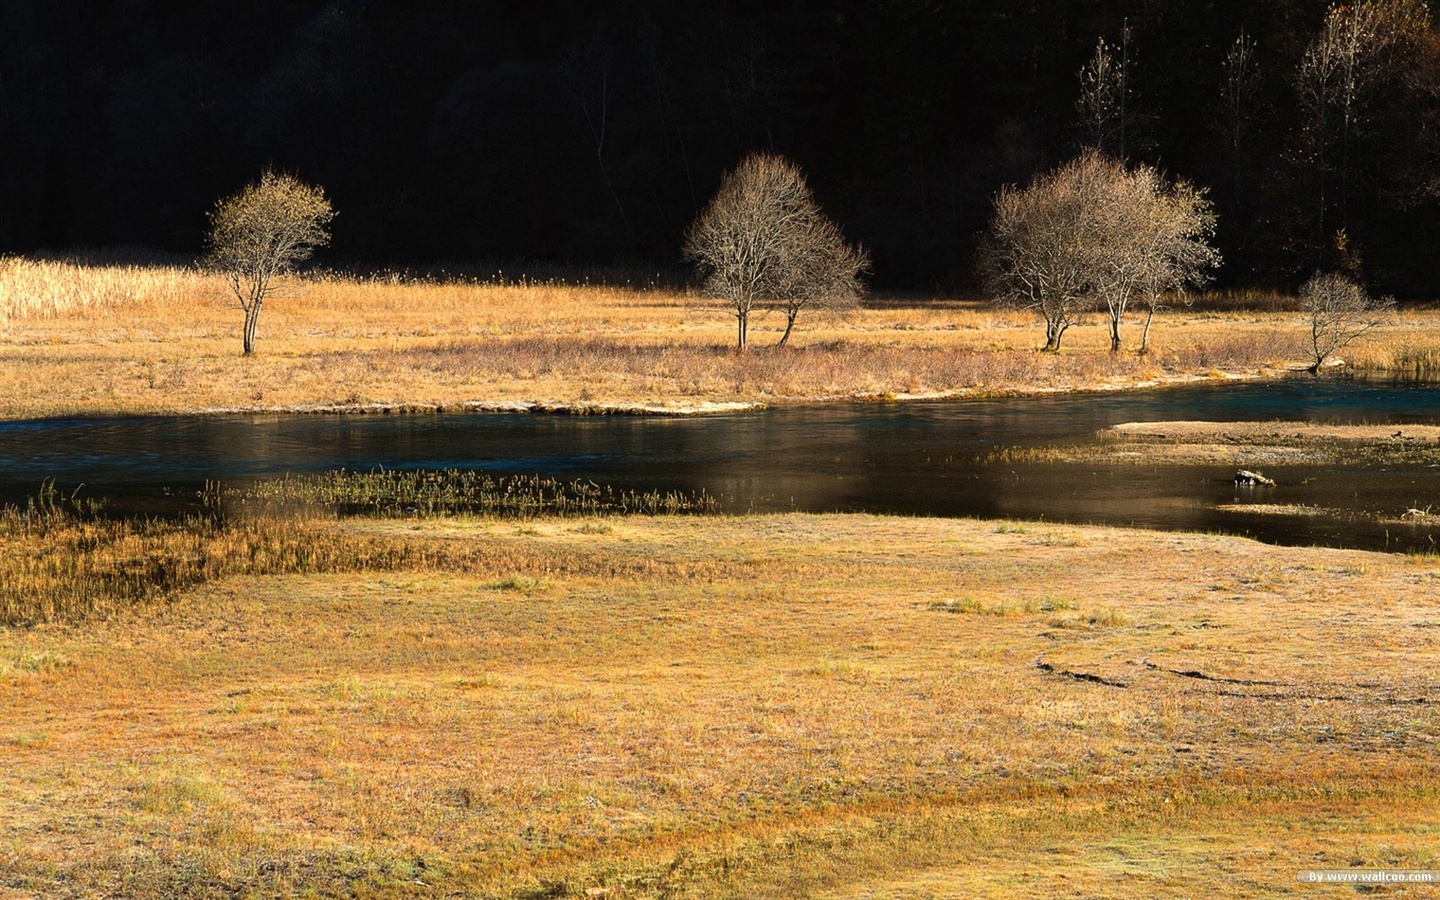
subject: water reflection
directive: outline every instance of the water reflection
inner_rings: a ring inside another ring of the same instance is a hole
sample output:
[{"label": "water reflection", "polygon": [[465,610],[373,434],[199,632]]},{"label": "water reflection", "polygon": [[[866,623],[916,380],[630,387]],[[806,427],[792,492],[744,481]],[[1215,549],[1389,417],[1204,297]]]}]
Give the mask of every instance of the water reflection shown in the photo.
[{"label": "water reflection", "polygon": [[[1433,423],[1440,419],[1440,390],[1432,386],[1399,387],[1306,379],[1274,383],[1194,387],[1116,394],[883,405],[864,404],[788,409],[702,419],[522,415],[258,416],[49,421],[0,425],[0,499],[15,503],[47,479],[109,497],[118,509],[160,514],[182,508],[204,480],[239,482],[290,473],[345,468],[465,468],[589,479],[628,488],[709,491],[732,509],[846,511],[1050,519],[1246,533],[1288,543],[1429,547],[1431,535],[1419,527],[1358,525],[1344,518],[1273,518],[1216,508],[1255,497],[1235,495],[1232,468],[1209,466],[1002,464],[983,461],[995,448],[1062,445],[1091,439],[1097,430],[1124,421],[1181,419]],[[1407,508],[1440,507],[1440,467],[1416,466],[1396,469],[1296,467],[1267,472],[1281,482],[1270,501],[1397,516]]]}]

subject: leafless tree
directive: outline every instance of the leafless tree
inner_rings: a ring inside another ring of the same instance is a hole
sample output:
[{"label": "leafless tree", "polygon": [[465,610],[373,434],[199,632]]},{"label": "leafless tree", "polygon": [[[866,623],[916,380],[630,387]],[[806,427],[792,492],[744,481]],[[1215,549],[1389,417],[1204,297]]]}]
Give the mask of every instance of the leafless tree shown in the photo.
[{"label": "leafless tree", "polygon": [[1209,269],[1219,264],[1220,255],[1209,243],[1214,234],[1215,214],[1205,192],[1184,181],[1172,185],[1155,169],[1144,164],[1129,170],[1113,163],[1103,176],[1109,185],[1093,216],[1096,256],[1091,286],[1108,313],[1112,353],[1121,350],[1120,327],[1132,302],[1138,302],[1148,309],[1140,352],[1148,352],[1148,335],[1153,316],[1166,295],[1206,281]]},{"label": "leafless tree", "polygon": [[1185,183],[1171,186],[1153,169],[1144,165],[1130,171],[1116,161],[1091,150],[1056,171],[1036,178],[1027,189],[1003,188],[997,196],[990,232],[982,247],[981,266],[990,289],[1001,303],[1036,311],[1046,323],[1046,351],[1058,351],[1063,334],[1089,308],[1102,304],[1109,314],[1112,352],[1120,349],[1120,325],[1132,300],[1138,298],[1155,310],[1163,294],[1202,280],[1206,269],[1220,259],[1208,242],[1214,227],[1214,213],[1203,192]]},{"label": "leafless tree", "polygon": [[622,224],[631,238],[635,238],[635,232],[629,215],[615,187],[607,161],[606,142],[610,121],[612,35],[607,23],[602,21],[588,40],[576,40],[567,55],[582,114],[594,144],[596,163],[603,183],[614,204]]},{"label": "leafless tree", "polygon": [[1123,27],[1119,44],[1111,46],[1102,38],[1098,38],[1094,55],[1079,72],[1080,92],[1076,105],[1086,140],[1085,147],[1125,160],[1135,150],[1140,122],[1132,80],[1131,31],[1127,20]]},{"label": "leafless tree", "polygon": [[994,200],[995,210],[988,234],[981,247],[980,267],[988,289],[1000,304],[1035,311],[1045,323],[1045,351],[1059,351],[1065,331],[1079,320],[1091,296],[1097,250],[1093,218],[1105,195],[1107,175],[1114,164],[1093,150],[1053,172],[1039,175],[1023,190],[1011,185],[1003,186]]},{"label": "leafless tree", "polygon": [[210,217],[207,265],[225,275],[240,309],[244,311],[243,354],[252,355],[259,315],[276,278],[290,272],[296,264],[309,258],[315,248],[328,244],[330,235],[326,228],[335,215],[321,188],[306,184],[292,176],[265,171],[259,181],[218,202]]},{"label": "leafless tree", "polygon": [[685,256],[695,262],[703,279],[705,294],[721,300],[737,319],[737,348],[746,349],[750,315],[758,310],[779,309],[786,315],[786,329],[779,343],[784,346],[802,309],[853,307],[863,290],[861,277],[869,268],[865,252],[846,243],[838,227],[821,212],[801,170],[787,159],[766,153],[748,156],[723,179],[720,189],[690,228],[684,247]]},{"label": "leafless tree", "polygon": [[1233,200],[1237,207],[1241,204],[1244,194],[1243,172],[1246,164],[1250,137],[1261,117],[1261,81],[1260,70],[1256,60],[1256,41],[1242,30],[1231,47],[1223,64],[1223,74],[1217,111],[1218,126],[1230,150]]},{"label": "leafless tree", "polygon": [[1331,355],[1343,349],[1385,321],[1394,304],[1391,298],[1371,298],[1360,284],[1340,273],[1315,274],[1301,287],[1300,295],[1310,326],[1310,345],[1313,363],[1309,368],[1310,373],[1317,373]]},{"label": "leafless tree", "polygon": [[[1153,198],[1153,223],[1149,230],[1148,262],[1138,283],[1138,298],[1146,312],[1139,353],[1148,353],[1148,336],[1155,312],[1164,307],[1165,297],[1184,296],[1187,289],[1208,283],[1212,269],[1221,265],[1221,255],[1210,243],[1216,227],[1216,215],[1205,191],[1187,182],[1181,181]],[[1111,338],[1119,338],[1117,329]]]},{"label": "leafless tree", "polygon": [[1296,79],[1299,98],[1310,119],[1309,129],[1314,163],[1317,172],[1320,234],[1325,234],[1324,219],[1327,201],[1327,153],[1332,143],[1338,145],[1340,180],[1340,228],[1347,224],[1352,143],[1358,132],[1365,128],[1370,102],[1380,89],[1399,74],[1408,50],[1429,29],[1430,19],[1425,0],[1367,0],[1355,5],[1332,5],[1321,30],[1305,50]]},{"label": "leafless tree", "polygon": [[1121,68],[1114,51],[1102,37],[1097,42],[1095,53],[1079,73],[1081,89],[1076,105],[1090,147],[1103,151],[1113,142],[1120,128],[1122,99],[1124,94],[1124,86]]}]

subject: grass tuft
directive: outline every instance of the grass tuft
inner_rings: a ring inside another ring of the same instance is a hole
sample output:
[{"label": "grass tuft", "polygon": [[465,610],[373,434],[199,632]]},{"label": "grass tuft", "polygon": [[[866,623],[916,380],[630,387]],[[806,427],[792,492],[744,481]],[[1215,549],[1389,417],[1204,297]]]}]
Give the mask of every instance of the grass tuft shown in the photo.
[{"label": "grass tuft", "polygon": [[317,514],[419,517],[474,515],[515,517],[706,513],[715,512],[718,501],[705,493],[620,490],[593,482],[534,476],[497,476],[471,470],[409,471],[377,470],[363,473],[345,471],[289,476],[241,489],[216,490],[212,502],[233,513],[272,515]]}]

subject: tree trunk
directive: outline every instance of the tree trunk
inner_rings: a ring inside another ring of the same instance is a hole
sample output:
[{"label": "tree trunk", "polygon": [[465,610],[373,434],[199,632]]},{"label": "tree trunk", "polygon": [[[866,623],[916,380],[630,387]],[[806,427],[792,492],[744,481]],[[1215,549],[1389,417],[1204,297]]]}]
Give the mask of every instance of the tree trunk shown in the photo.
[{"label": "tree trunk", "polygon": [[776,347],[784,347],[790,335],[799,309],[791,308],[786,310],[787,318],[787,322],[785,330]]},{"label": "tree trunk", "polygon": [[1149,307],[1142,333],[1142,339],[1139,351],[1140,356],[1148,354],[1148,333],[1152,323],[1155,310],[1153,305]]},{"label": "tree trunk", "polygon": [[261,307],[260,302],[255,302],[246,311],[243,335],[243,355],[249,356],[253,354],[255,337],[257,331],[258,319]]},{"label": "tree trunk", "polygon": [[737,324],[737,350],[744,351],[747,347],[748,310],[741,309],[736,312]]},{"label": "tree trunk", "polygon": [[1046,343],[1044,347],[1044,352],[1057,352],[1060,350],[1061,340],[1065,327],[1061,322],[1047,320],[1046,327]]},{"label": "tree trunk", "polygon": [[1111,340],[1110,353],[1118,353],[1121,349],[1120,326],[1120,320],[1118,316],[1112,315],[1110,319],[1110,336]]}]

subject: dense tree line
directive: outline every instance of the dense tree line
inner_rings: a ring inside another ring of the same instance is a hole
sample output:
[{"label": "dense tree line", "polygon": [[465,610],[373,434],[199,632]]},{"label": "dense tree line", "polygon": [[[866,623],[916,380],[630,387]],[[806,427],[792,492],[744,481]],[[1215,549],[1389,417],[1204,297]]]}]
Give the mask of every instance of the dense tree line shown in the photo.
[{"label": "dense tree line", "polygon": [[1122,74],[1124,142],[1112,154],[1209,188],[1219,221],[1215,239],[1226,260],[1220,283],[1295,288],[1317,269],[1348,269],[1380,289],[1411,297],[1440,294],[1440,270],[1428,263],[1440,238],[1440,45],[1421,0],[1381,0],[1400,23],[1356,67],[1324,53],[1344,51],[1345,26],[1322,0],[863,0],[665,2],[661,0],[389,3],[378,0],[226,0],[196,4],[141,0],[8,0],[0,11],[0,251],[134,244],[195,254],[202,248],[207,209],[267,166],[324,185],[336,208],[333,257],[374,264],[425,265],[444,260],[544,260],[583,264],[623,261],[677,267],[686,229],[739,160],[752,151],[782,153],[805,169],[820,205],[871,254],[877,287],[975,288],[975,247],[999,188],[1054,168],[1109,134],[1094,105],[1097,50]]}]

